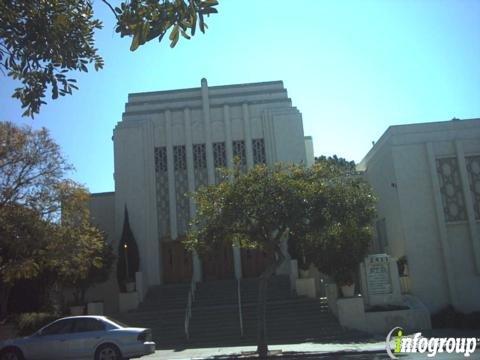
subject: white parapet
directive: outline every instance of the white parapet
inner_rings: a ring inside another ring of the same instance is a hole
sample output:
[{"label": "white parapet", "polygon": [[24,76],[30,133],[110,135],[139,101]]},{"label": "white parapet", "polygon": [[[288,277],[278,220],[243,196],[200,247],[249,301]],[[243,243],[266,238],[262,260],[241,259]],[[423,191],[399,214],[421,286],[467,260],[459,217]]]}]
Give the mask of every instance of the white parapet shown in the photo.
[{"label": "white parapet", "polygon": [[363,297],[341,298],[337,300],[338,318],[341,325],[346,328],[363,331],[374,334],[385,335],[395,327],[400,327],[408,332],[431,329],[431,324],[429,311],[419,299],[410,295],[406,295],[402,297],[402,304],[406,309],[376,311],[366,312]]},{"label": "white parapet", "polygon": [[310,298],[316,298],[316,294],[315,279],[313,278],[303,278],[301,279],[296,279],[296,289],[297,295],[304,296],[306,296]]}]

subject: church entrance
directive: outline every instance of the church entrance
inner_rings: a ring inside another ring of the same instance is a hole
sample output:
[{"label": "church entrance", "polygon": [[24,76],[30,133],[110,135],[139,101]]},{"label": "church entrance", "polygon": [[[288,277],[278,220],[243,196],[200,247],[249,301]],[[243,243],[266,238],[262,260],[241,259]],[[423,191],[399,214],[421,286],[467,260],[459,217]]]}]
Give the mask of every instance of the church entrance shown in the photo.
[{"label": "church entrance", "polygon": [[193,268],[192,253],[184,248],[182,242],[177,240],[177,241],[162,242],[163,273],[164,283],[173,283],[190,282],[193,274]]},{"label": "church entrance", "polygon": [[242,272],[242,276],[245,278],[257,277],[261,275],[273,259],[273,253],[262,250],[256,249],[241,249]]},{"label": "church entrance", "polygon": [[229,279],[234,277],[234,273],[233,250],[231,245],[225,244],[219,244],[214,250],[205,255],[202,259],[203,277],[204,281],[214,280]]}]

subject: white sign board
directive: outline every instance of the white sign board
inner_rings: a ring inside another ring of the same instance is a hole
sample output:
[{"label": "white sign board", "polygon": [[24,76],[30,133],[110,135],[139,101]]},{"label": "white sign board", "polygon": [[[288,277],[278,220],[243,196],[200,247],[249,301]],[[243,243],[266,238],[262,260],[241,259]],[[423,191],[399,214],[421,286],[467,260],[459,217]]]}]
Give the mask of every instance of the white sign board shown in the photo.
[{"label": "white sign board", "polygon": [[366,268],[367,282],[367,286],[369,294],[373,295],[390,294],[392,291],[391,280],[389,266],[389,258],[386,256],[382,256],[375,255],[367,257]]}]

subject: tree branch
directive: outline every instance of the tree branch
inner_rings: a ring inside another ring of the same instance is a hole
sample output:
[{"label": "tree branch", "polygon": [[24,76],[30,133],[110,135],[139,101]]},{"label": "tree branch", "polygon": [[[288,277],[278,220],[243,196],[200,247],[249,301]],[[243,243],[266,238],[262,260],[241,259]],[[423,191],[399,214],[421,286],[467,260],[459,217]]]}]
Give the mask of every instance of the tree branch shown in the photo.
[{"label": "tree branch", "polygon": [[113,13],[117,20],[119,20],[119,19],[118,15],[113,7],[108,1],[104,0],[101,1],[106,4],[110,9]]}]

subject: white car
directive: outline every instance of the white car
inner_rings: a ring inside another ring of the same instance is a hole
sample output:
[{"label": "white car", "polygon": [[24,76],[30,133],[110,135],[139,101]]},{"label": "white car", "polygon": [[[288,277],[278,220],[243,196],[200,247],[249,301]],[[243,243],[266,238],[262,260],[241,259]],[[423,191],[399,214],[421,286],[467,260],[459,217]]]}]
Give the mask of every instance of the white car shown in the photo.
[{"label": "white car", "polygon": [[129,327],[105,316],[76,316],[59,319],[45,326],[31,336],[8,340],[0,343],[0,360],[37,360],[74,359],[117,360],[141,357],[155,352],[155,343],[151,341],[151,329]]}]

